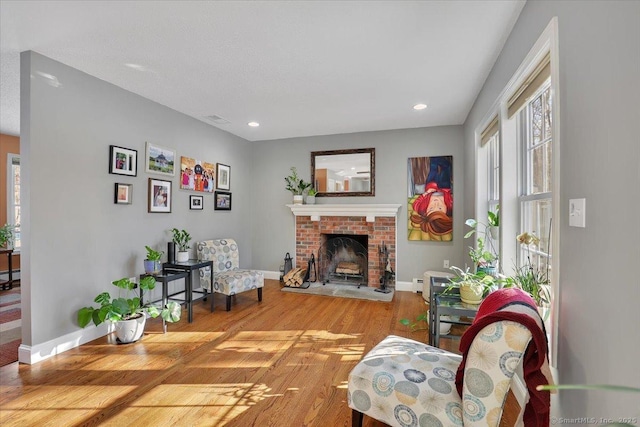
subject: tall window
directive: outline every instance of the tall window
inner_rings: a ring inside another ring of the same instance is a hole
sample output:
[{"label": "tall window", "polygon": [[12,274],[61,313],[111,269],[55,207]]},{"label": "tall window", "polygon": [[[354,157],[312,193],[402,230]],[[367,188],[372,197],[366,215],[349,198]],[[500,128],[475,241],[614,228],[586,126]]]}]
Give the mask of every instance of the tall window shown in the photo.
[{"label": "tall window", "polygon": [[499,141],[500,135],[498,130],[491,137],[487,143],[488,153],[488,187],[487,191],[488,199],[488,210],[492,212],[497,212],[500,199],[500,160]]},{"label": "tall window", "polygon": [[8,188],[7,195],[7,204],[8,208],[7,217],[7,223],[15,225],[14,238],[14,248],[18,250],[21,246],[20,229],[21,218],[20,217],[21,208],[20,195],[20,156],[13,154],[8,154],[8,177],[7,184]]},{"label": "tall window", "polygon": [[553,145],[552,132],[552,100],[549,81],[547,81],[536,93],[521,112],[519,117],[523,125],[521,129],[521,193],[519,199],[521,217],[520,221],[521,231],[535,234],[540,240],[538,244],[523,251],[520,255],[520,263],[529,262],[550,274],[551,260],[550,248],[551,240],[552,202],[552,149]]}]

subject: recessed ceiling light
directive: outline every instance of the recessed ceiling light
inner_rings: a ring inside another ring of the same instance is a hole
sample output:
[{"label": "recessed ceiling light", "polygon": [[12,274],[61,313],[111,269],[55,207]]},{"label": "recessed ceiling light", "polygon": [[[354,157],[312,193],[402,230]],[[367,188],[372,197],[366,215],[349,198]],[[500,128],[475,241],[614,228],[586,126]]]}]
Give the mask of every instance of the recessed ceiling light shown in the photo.
[{"label": "recessed ceiling light", "polygon": [[253,121],[248,123],[248,126],[253,127],[257,127],[261,125],[257,122]]},{"label": "recessed ceiling light", "polygon": [[417,104],[413,106],[414,111],[415,110],[422,110],[427,108],[427,105],[425,104]]}]

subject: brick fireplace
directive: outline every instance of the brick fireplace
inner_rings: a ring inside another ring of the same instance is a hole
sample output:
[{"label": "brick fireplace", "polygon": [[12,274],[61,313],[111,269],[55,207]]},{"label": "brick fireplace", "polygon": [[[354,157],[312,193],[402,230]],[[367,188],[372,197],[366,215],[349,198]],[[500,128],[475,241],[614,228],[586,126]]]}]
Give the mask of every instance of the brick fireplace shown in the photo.
[{"label": "brick fireplace", "polygon": [[392,269],[396,272],[396,257],[397,215],[400,205],[321,205],[289,205],[295,217],[295,227],[296,247],[295,260],[298,267],[306,266],[312,254],[317,258],[320,247],[324,242],[323,235],[367,236],[367,256],[368,264],[367,285],[371,287],[378,287],[385,267],[382,263],[381,248],[384,243],[389,253],[389,259]]}]

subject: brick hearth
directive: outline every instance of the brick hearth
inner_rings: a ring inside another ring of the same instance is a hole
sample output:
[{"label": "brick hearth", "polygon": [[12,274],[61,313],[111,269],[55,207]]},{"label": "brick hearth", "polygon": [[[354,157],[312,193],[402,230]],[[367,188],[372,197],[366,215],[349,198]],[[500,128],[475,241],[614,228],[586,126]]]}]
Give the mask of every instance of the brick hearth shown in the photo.
[{"label": "brick hearth", "polygon": [[363,215],[355,215],[357,210],[356,205],[345,205],[342,213],[339,205],[320,205],[316,208],[305,205],[290,205],[296,220],[296,252],[295,257],[297,266],[305,266],[313,253],[317,259],[319,248],[322,242],[322,234],[368,235],[368,286],[379,287],[383,266],[379,251],[383,243],[387,246],[391,266],[396,272],[396,216],[399,205],[369,205],[386,209],[384,213],[367,211],[367,205],[360,206]]}]

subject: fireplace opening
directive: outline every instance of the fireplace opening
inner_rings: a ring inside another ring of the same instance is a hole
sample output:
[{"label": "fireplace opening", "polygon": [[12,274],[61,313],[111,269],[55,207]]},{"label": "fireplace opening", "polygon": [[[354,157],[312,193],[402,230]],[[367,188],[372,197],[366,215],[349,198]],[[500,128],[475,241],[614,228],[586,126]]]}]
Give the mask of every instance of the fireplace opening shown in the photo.
[{"label": "fireplace opening", "polygon": [[357,235],[323,234],[323,242],[318,252],[318,276],[320,281],[324,284],[329,283],[362,286],[368,286],[368,235]]}]

